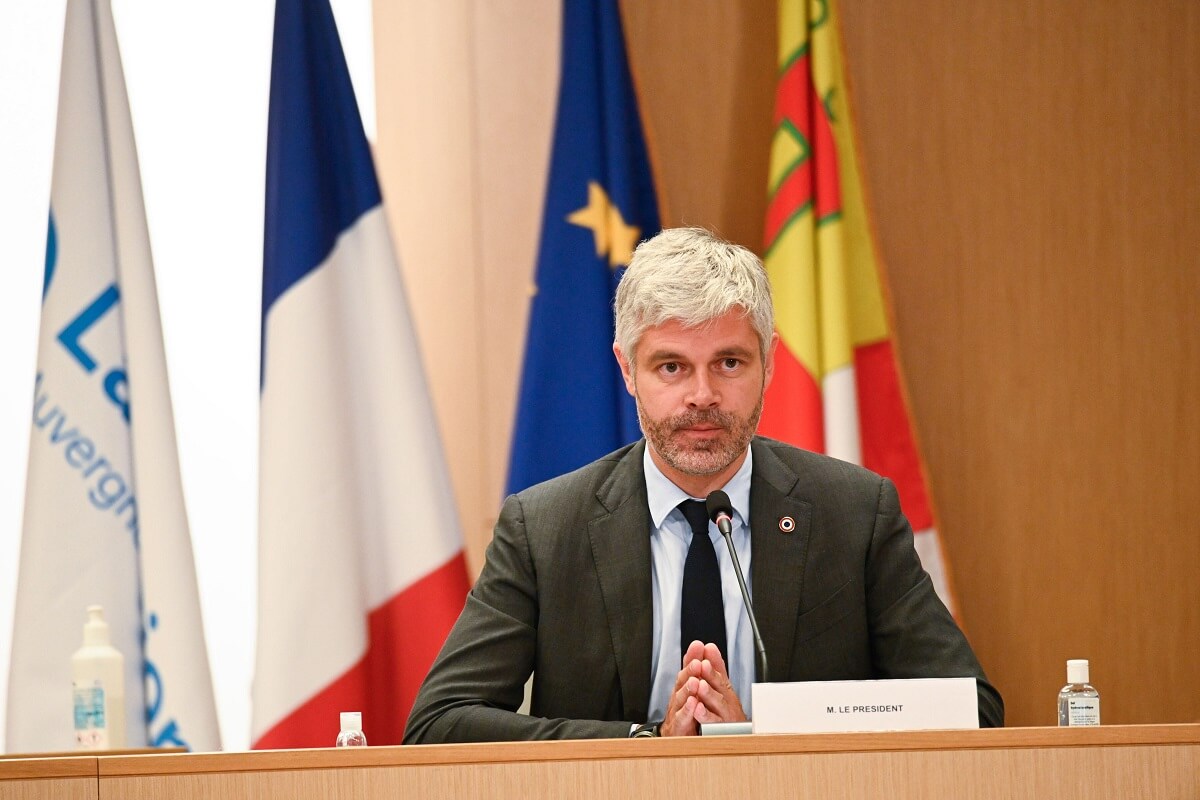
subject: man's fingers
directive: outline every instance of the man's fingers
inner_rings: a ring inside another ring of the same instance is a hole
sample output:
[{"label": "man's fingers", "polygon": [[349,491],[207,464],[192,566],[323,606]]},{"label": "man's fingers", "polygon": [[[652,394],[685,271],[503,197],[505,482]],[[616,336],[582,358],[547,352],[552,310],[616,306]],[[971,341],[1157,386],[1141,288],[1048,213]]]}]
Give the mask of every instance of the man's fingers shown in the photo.
[{"label": "man's fingers", "polygon": [[728,675],[721,667],[723,666],[706,659],[700,665],[700,672],[699,677],[707,681],[715,687],[719,689],[724,693],[733,691],[733,687],[732,682]]},{"label": "man's fingers", "polygon": [[713,687],[708,681],[699,680],[695,695],[700,704],[701,713],[705,712],[716,717],[712,720],[698,719],[702,722],[721,720],[726,720],[729,713],[729,702],[722,692]]},{"label": "man's fingers", "polygon": [[728,675],[723,656],[716,645],[693,641],[683,654],[682,667],[677,676],[674,689],[670,698],[662,730],[663,736],[694,735],[697,731],[697,724],[724,721],[740,721],[746,718]]},{"label": "man's fingers", "polygon": [[706,644],[703,648],[703,655],[699,658],[712,662],[717,671],[723,675],[728,675],[728,670],[725,663],[723,655],[715,644]]},{"label": "man's fingers", "polygon": [[728,722],[745,721],[746,717],[740,701],[732,687],[727,680],[715,685],[706,679],[698,682],[695,695],[707,713],[703,716],[696,715],[700,723],[717,721]]},{"label": "man's fingers", "polygon": [[687,648],[682,657],[682,665],[686,665],[693,661],[704,660],[705,656],[706,645],[702,642],[698,640],[693,640]]},{"label": "man's fingers", "polygon": [[693,735],[697,733],[695,713],[699,703],[694,695],[689,697],[674,713],[669,715],[661,730],[662,736],[678,736]]},{"label": "man's fingers", "polygon": [[683,686],[689,677],[692,677],[691,673],[685,668],[677,674],[676,681],[672,692],[678,692]]},{"label": "man's fingers", "polygon": [[719,720],[721,718],[719,713],[712,709],[702,700],[700,700],[693,715],[698,724],[704,724]]},{"label": "man's fingers", "polygon": [[688,698],[695,695],[697,679],[689,677],[681,683],[675,693],[674,700],[674,705],[681,708]]}]

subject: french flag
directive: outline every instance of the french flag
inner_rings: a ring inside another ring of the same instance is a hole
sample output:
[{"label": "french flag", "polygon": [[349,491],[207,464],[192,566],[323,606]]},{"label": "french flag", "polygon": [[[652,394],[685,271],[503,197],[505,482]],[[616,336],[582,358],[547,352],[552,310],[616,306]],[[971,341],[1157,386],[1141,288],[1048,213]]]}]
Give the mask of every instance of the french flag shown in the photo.
[{"label": "french flag", "polygon": [[253,686],[252,741],[255,748],[326,747],[335,743],[340,711],[362,711],[364,731],[370,744],[399,744],[417,689],[462,607],[469,587],[461,534],[439,436],[371,156],[328,0],[277,0],[269,109],[263,289],[260,443],[259,600],[256,665]]}]

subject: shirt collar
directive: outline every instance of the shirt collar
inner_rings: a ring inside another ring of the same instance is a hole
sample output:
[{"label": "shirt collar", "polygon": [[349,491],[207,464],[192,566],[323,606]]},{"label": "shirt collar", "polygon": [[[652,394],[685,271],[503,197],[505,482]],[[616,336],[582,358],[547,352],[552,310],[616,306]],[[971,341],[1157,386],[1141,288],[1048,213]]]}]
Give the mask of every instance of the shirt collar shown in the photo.
[{"label": "shirt collar", "polygon": [[[654,529],[661,528],[665,519],[683,500],[690,499],[704,500],[704,498],[692,498],[663,474],[651,456],[649,443],[647,442],[643,458],[649,510]],[[739,469],[722,488],[729,497],[734,510],[735,522],[745,526],[748,517],[753,455],[752,448],[748,447],[745,460]]]}]

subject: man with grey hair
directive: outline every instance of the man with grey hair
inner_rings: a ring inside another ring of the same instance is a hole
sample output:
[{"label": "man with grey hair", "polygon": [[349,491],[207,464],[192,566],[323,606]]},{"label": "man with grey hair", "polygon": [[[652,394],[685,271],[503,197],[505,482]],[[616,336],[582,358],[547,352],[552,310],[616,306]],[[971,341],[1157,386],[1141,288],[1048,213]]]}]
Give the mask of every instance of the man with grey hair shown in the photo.
[{"label": "man with grey hair", "polygon": [[[404,734],[406,743],[695,734],[700,724],[746,720],[755,672],[753,637],[731,560],[698,501],[721,489],[731,499],[734,547],[747,574],[774,681],[974,676],[977,680],[981,725],[1003,725],[1003,704],[920,564],[892,482],[860,467],[755,436],[776,347],[769,285],[761,261],[751,252],[700,229],[669,229],[639,245],[617,290],[615,354],[635,403],[645,438],[573,472],[506,499],[483,570],[418,696]],[[530,673],[533,681],[530,715],[516,714]]]}]

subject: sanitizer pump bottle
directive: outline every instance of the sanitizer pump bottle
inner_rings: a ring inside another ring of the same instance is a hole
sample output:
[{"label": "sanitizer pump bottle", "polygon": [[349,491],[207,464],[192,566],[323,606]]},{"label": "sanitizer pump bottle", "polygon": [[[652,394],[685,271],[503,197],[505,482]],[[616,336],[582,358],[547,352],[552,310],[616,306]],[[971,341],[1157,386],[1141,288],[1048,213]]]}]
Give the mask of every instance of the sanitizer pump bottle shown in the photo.
[{"label": "sanitizer pump bottle", "polygon": [[87,750],[119,749],[125,747],[124,668],[123,657],[110,643],[109,625],[105,622],[102,606],[94,605],[87,608],[88,618],[83,628],[83,646],[72,655],[75,736],[77,748]]}]

